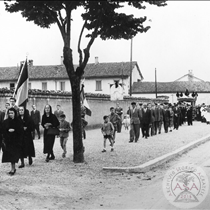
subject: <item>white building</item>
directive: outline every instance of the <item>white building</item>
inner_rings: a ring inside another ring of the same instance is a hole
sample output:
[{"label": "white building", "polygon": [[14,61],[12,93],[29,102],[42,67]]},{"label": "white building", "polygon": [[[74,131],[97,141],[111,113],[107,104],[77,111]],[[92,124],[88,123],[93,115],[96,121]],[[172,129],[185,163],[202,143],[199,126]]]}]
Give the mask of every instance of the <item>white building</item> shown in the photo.
[{"label": "white building", "polygon": [[[97,58],[96,61],[97,62],[88,64],[85,69],[84,78],[85,92],[93,93],[110,94],[112,91],[113,87],[121,87],[124,95],[129,95],[130,83],[141,81],[143,78],[138,65],[135,61],[131,63],[129,62],[103,63],[99,63]],[[29,89],[52,90],[71,91],[71,87],[69,79],[64,65],[35,66],[34,66],[32,60],[28,66],[29,76]],[[0,88],[14,88],[20,71],[19,67],[0,67]],[[131,74],[131,79],[129,78]],[[132,74],[130,73],[132,70]]]}]

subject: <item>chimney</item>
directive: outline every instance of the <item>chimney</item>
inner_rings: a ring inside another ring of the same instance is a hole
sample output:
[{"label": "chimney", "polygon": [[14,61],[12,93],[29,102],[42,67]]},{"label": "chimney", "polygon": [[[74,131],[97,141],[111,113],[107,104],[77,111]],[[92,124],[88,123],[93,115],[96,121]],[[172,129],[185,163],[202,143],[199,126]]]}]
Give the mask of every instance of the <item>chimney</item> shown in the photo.
[{"label": "chimney", "polygon": [[61,56],[61,65],[63,65],[63,60],[64,60],[63,56]]},{"label": "chimney", "polygon": [[193,81],[193,70],[189,70],[188,73],[188,81]]},{"label": "chimney", "polygon": [[95,64],[98,64],[99,63],[98,58],[99,57],[95,57]]}]

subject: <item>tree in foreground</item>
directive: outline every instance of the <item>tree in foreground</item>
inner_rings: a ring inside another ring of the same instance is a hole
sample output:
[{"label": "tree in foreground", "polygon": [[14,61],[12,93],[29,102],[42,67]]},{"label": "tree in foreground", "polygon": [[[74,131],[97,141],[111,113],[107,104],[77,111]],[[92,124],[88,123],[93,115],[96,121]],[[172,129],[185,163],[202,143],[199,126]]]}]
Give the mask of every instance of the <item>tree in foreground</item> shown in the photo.
[{"label": "tree in foreground", "polygon": [[[124,13],[121,13],[119,9],[126,6],[135,8],[140,10],[142,9],[146,9],[145,3],[158,6],[166,6],[166,0],[160,1],[109,1],[111,0],[103,1],[17,1],[13,1],[5,0],[5,7],[7,11],[11,13],[16,12],[21,12],[22,16],[28,21],[32,21],[37,25],[43,28],[49,28],[52,24],[56,23],[61,33],[64,44],[63,50],[64,64],[71,84],[72,96],[73,118],[73,161],[77,163],[84,162],[84,153],[82,137],[82,131],[80,97],[80,83],[90,56],[90,49],[96,38],[99,37],[103,40],[112,39],[116,40],[119,39],[131,39],[139,33],[147,32],[150,27],[144,25],[147,17],[134,17],[134,15],[128,15]],[[81,27],[81,32],[78,38],[78,45],[77,49],[79,58],[79,63],[78,67],[74,68],[72,51],[71,46],[71,36],[74,32],[71,26],[71,23],[74,19],[72,12],[80,7],[82,7],[84,12],[81,15],[83,20],[83,24]],[[81,46],[81,40],[84,35],[88,40],[87,46],[82,51]],[[87,31],[85,35],[83,34]]]}]

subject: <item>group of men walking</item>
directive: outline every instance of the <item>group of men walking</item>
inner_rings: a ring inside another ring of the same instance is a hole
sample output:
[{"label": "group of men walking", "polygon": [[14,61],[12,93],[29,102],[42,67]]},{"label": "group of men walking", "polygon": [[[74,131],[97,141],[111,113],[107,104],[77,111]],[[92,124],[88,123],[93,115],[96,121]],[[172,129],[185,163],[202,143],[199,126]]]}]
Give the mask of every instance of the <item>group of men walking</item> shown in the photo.
[{"label": "group of men walking", "polygon": [[171,132],[174,129],[178,130],[179,126],[181,126],[187,119],[188,125],[192,125],[192,106],[188,104],[182,104],[178,103],[173,105],[171,104],[165,104],[145,103],[137,105],[136,102],[132,102],[131,105],[132,107],[128,109],[127,113],[130,117],[130,142],[138,142],[140,135],[140,128],[142,133],[142,137],[147,138],[154,135],[161,134],[162,128],[163,126],[165,133]]}]

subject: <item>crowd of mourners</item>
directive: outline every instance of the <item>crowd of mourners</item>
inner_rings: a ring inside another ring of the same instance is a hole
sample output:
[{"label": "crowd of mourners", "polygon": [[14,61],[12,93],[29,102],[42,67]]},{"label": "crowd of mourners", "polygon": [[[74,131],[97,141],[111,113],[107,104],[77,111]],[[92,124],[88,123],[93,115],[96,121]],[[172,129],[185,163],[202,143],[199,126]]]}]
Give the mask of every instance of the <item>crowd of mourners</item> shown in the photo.
[{"label": "crowd of mourners", "polygon": [[[11,162],[11,168],[10,175],[14,175],[16,172],[15,164],[20,161],[19,168],[24,168],[25,164],[24,159],[28,158],[29,165],[33,165],[33,157],[35,157],[35,150],[33,141],[35,138],[35,132],[36,130],[38,139],[40,139],[40,126],[43,126],[43,153],[47,155],[45,161],[48,162],[55,159],[53,148],[56,136],[60,138],[60,145],[63,152],[61,157],[65,158],[67,152],[66,148],[69,132],[72,128],[70,123],[65,120],[66,117],[59,104],[54,112],[52,112],[52,108],[49,104],[45,105],[42,117],[34,104],[31,111],[22,106],[17,107],[15,98],[11,97],[9,102],[5,104],[5,110],[0,111],[0,149],[2,148],[3,153],[2,158],[2,163]],[[210,107],[204,104],[192,107],[192,105],[184,102],[174,104],[166,103],[162,104],[158,103],[142,103],[132,102],[125,112],[118,102],[115,107],[110,107],[110,114],[103,116],[104,123],[101,128],[101,131],[104,139],[102,152],[106,152],[106,143],[108,138],[111,148],[111,152],[113,152],[116,138],[116,133],[120,133],[122,128],[129,131],[129,143],[134,142],[138,142],[141,134],[141,137],[146,138],[159,134],[163,132],[167,133],[177,129],[185,123],[189,126],[193,126],[193,119],[210,124]],[[86,110],[85,108],[81,103],[82,136],[84,140],[86,137],[85,128],[87,125],[87,121],[85,120]]]},{"label": "crowd of mourners", "polygon": [[106,152],[106,140],[108,139],[111,147],[111,151],[114,151],[114,145],[117,132],[121,132],[121,127],[124,126],[124,129],[129,130],[129,143],[134,142],[138,142],[141,134],[143,138],[148,138],[155,135],[160,134],[163,132],[167,133],[179,129],[179,127],[186,123],[188,126],[192,126],[196,113],[192,105],[184,102],[183,103],[179,102],[174,104],[168,103],[142,103],[132,102],[127,111],[123,112],[122,106],[121,108],[118,102],[115,107],[110,107],[110,114],[103,117],[104,123],[101,129],[104,139],[103,149],[102,152]]},{"label": "crowd of mourners", "polygon": [[32,110],[30,111],[23,106],[16,106],[16,98],[11,97],[9,102],[5,104],[5,110],[0,111],[0,149],[2,148],[3,153],[2,156],[2,163],[11,163],[11,170],[8,174],[12,176],[16,173],[16,163],[20,162],[19,168],[24,168],[25,164],[24,159],[28,158],[29,165],[33,165],[33,157],[35,157],[35,151],[34,144],[33,140],[35,139],[35,130],[37,133],[38,139],[40,139],[40,126],[42,126],[44,130],[43,137],[43,153],[47,155],[45,161],[48,162],[55,159],[55,156],[53,150],[55,140],[55,136],[60,137],[60,144],[63,152],[62,155],[63,159],[66,155],[66,144],[71,127],[70,123],[65,120],[66,117],[62,110],[60,105],[57,105],[57,109],[52,113],[52,107],[48,104],[44,106],[44,110],[42,118],[39,110],[37,110],[35,105],[32,105]]}]

